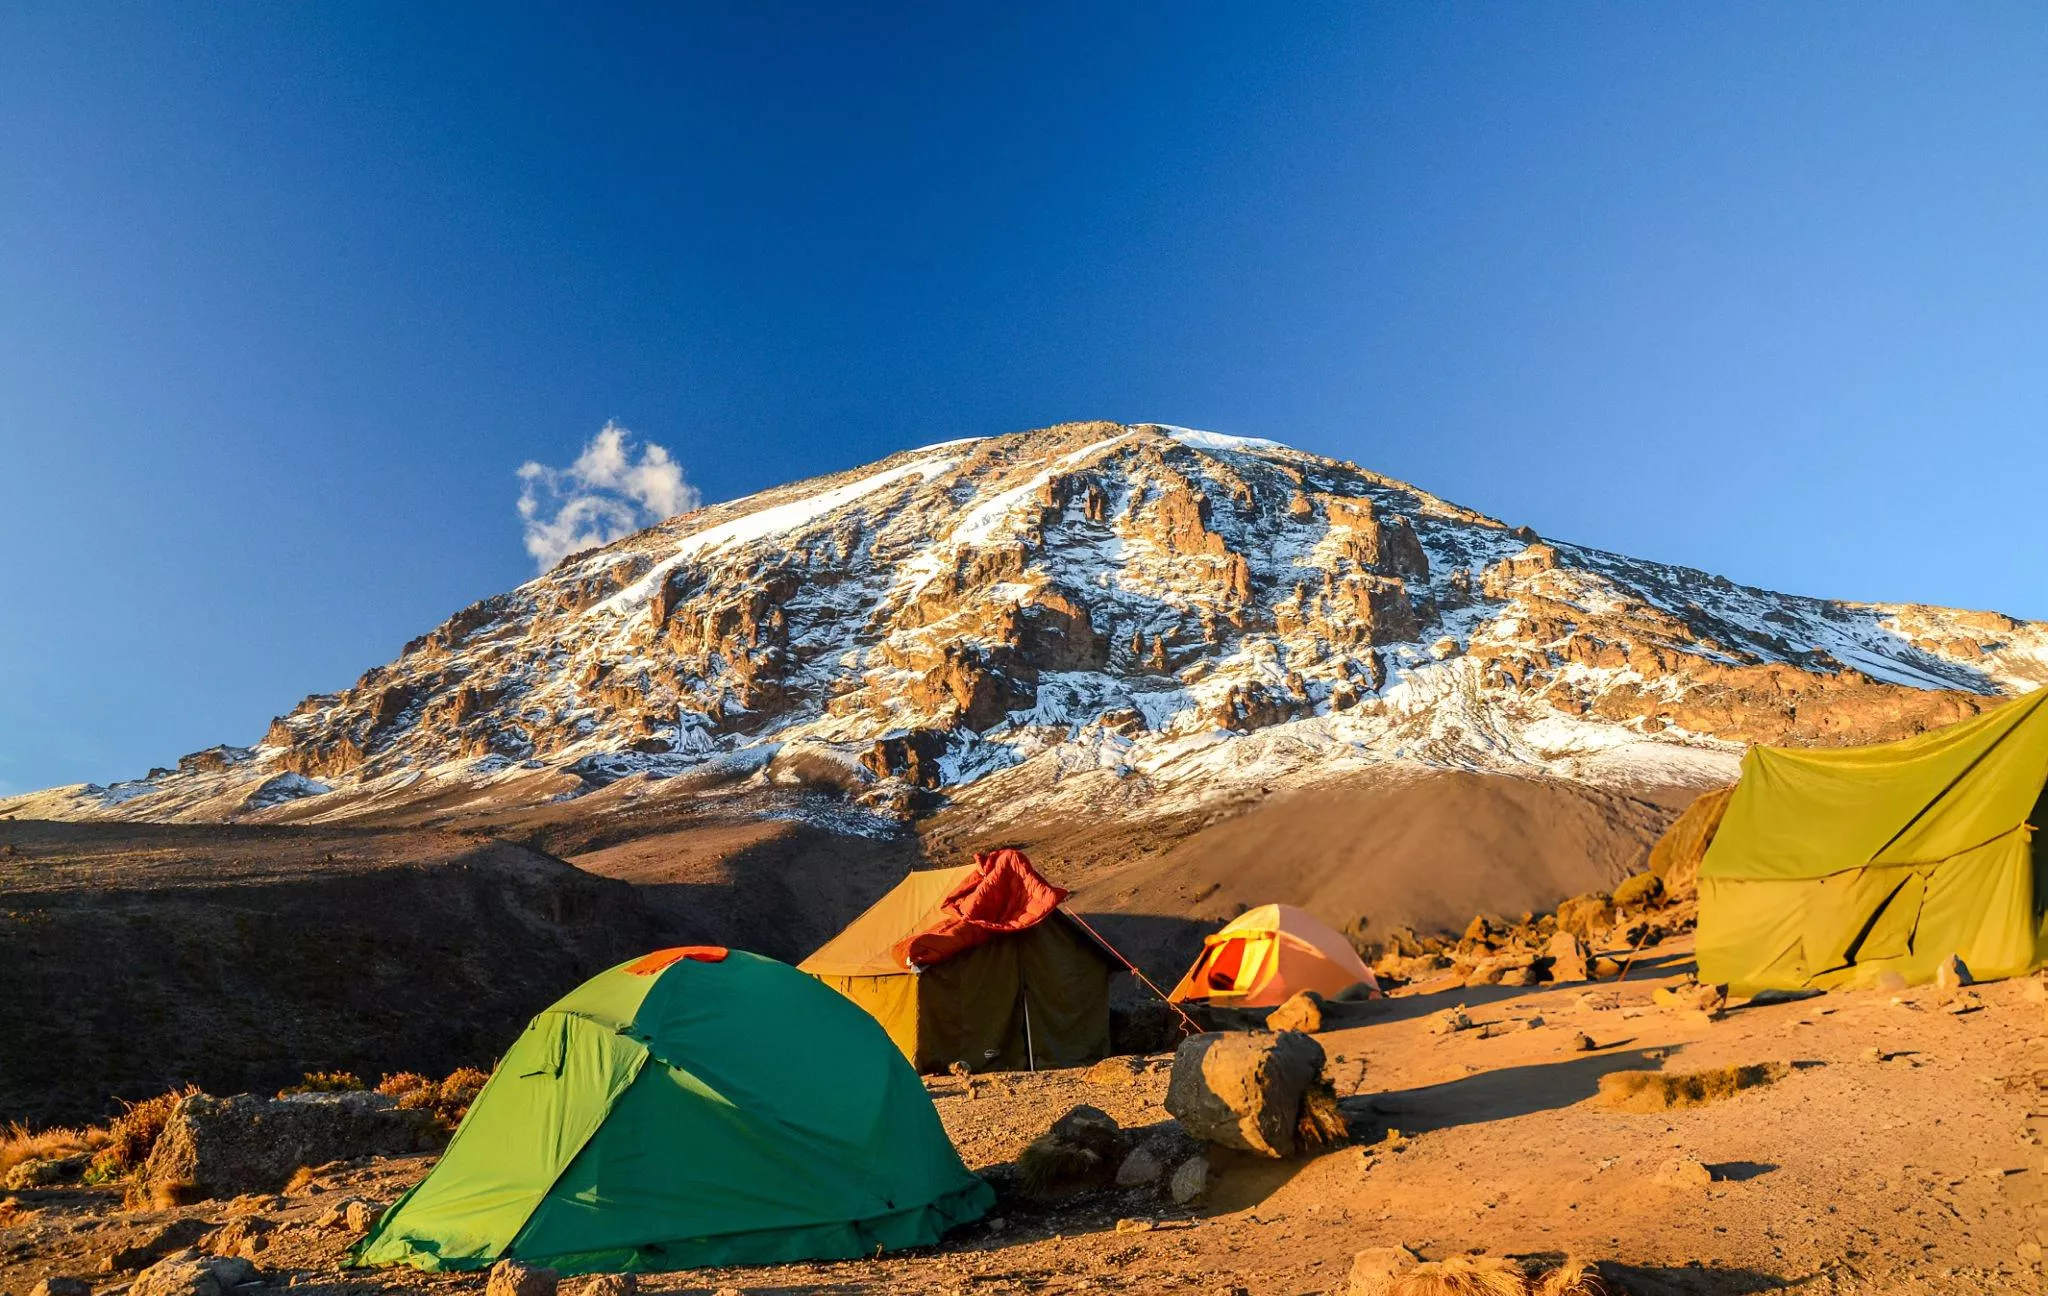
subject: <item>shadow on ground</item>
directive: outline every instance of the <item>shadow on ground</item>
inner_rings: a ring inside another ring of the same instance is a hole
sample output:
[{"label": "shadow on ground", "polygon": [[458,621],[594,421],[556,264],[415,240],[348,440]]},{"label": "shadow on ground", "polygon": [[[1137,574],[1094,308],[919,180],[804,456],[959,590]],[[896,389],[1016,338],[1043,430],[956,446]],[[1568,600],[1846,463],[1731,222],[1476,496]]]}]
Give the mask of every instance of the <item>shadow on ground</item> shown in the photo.
[{"label": "shadow on ground", "polygon": [[1341,1102],[1347,1116],[1363,1112],[1411,1133],[1507,1119],[1574,1105],[1597,1094],[1601,1077],[1614,1071],[1655,1069],[1670,1050],[1643,1051],[1631,1049],[1545,1064],[1503,1068],[1433,1085],[1360,1096]]}]

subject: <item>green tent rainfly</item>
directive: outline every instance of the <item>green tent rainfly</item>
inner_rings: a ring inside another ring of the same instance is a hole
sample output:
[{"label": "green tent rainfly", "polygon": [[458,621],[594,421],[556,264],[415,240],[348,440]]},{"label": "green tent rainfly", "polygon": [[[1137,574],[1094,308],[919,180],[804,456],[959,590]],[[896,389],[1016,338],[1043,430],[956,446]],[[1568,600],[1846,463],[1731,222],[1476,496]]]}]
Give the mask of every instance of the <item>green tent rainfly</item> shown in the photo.
[{"label": "green tent rainfly", "polygon": [[566,1272],[647,1271],[855,1256],[934,1242],[949,1228],[981,1217],[994,1201],[988,1186],[965,1169],[918,1077],[871,1016],[814,979],[774,960],[712,946],[663,951],[601,973],[536,1017],[507,1052],[432,1173],[393,1206],[352,1254],[357,1265],[409,1264],[425,1270],[476,1270],[508,1257]]},{"label": "green tent rainfly", "polygon": [[1960,723],[1895,743],[1839,750],[1752,749],[1701,868],[1697,956],[1701,979],[1728,983],[1740,994],[1760,989],[1865,985],[1887,970],[1913,982],[1930,980],[1941,960],[1954,953],[1981,979],[2024,974],[2048,961],[2048,843],[2035,834],[2048,810],[2048,690],[2042,690]]}]

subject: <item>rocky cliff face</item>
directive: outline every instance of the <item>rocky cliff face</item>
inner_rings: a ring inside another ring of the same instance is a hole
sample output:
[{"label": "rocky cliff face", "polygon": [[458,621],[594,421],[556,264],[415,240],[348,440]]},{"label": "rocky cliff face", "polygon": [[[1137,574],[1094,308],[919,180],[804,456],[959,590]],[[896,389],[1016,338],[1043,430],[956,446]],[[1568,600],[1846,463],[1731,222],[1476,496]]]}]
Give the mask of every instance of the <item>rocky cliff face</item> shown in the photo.
[{"label": "rocky cliff face", "polygon": [[1770,593],[1706,574],[1543,539],[1371,472],[1278,445],[1154,425],[1080,424],[932,446],[678,517],[461,611],[340,693],[309,696],[249,748],[214,748],[132,783],[54,790],[0,804],[0,813],[161,819],[346,817],[355,808],[477,784],[530,785],[560,796],[637,775],[659,778],[710,769],[829,789],[894,818],[977,788],[1019,813],[1075,797],[1163,807],[1235,783],[1301,780],[1391,760],[1479,770],[1544,770],[1594,782],[1711,782],[1729,775],[1741,744],[1873,742],[1936,727],[2048,680],[2048,624],[1913,605],[1852,604]]}]

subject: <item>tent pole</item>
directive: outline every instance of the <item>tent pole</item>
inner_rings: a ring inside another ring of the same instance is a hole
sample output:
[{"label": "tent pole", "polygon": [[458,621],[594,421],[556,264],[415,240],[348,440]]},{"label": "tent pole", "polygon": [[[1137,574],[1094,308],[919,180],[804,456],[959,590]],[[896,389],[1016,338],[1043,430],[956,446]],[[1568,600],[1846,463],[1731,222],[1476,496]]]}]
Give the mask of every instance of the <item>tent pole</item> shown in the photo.
[{"label": "tent pole", "polygon": [[1023,996],[1023,1021],[1025,1041],[1027,1049],[1027,1066],[1029,1071],[1035,1073],[1035,1053],[1032,1042],[1028,990]]}]

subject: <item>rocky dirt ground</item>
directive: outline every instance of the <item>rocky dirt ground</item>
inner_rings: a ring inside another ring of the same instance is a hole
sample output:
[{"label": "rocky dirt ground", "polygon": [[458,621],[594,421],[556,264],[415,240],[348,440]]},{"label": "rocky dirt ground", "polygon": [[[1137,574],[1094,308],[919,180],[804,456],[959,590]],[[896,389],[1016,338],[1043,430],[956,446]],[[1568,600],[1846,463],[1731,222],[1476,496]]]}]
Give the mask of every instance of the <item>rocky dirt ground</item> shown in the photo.
[{"label": "rocky dirt ground", "polygon": [[[1280,1163],[1214,1152],[1206,1195],[1182,1208],[1154,1188],[1089,1188],[1052,1202],[1027,1202],[1006,1186],[996,1212],[933,1249],[870,1260],[664,1275],[643,1281],[653,1292],[870,1293],[1243,1292],[1250,1296],[1344,1293],[1354,1252],[1401,1243],[1431,1259],[1482,1250],[1499,1256],[1571,1255],[1602,1262],[1612,1283],[1634,1293],[1964,1293],[2037,1291],[2048,1058],[2048,990],[2039,979],[1944,991],[1841,992],[1793,1002],[1737,1004],[1717,1020],[1656,1005],[1653,992],[1690,972],[1689,937],[1648,950],[1624,982],[1508,988],[1416,985],[1381,1003],[1348,1007],[1320,1037],[1358,1142],[1310,1159]],[[349,1202],[387,1203],[428,1169],[428,1157],[331,1167],[295,1194],[125,1212],[114,1189],[27,1191],[0,1236],[0,1292],[21,1296],[42,1277],[75,1274],[113,1296],[150,1252],[184,1247],[215,1226],[255,1239],[258,1270],[269,1284],[321,1296],[482,1291],[484,1278],[338,1268],[366,1213]],[[1170,1059],[1162,1056],[1124,1067],[930,1081],[941,1115],[969,1165],[1007,1186],[1024,1145],[1078,1102],[1101,1107],[1141,1142],[1171,1150],[1181,1136],[1162,1107]],[[1777,1081],[1708,1105],[1643,1114],[1605,1109],[1596,1098],[1602,1074],[1627,1069],[1687,1070],[1761,1062],[1786,1064]],[[1443,1034],[1442,1012],[1462,1003],[1472,1026]]]}]

